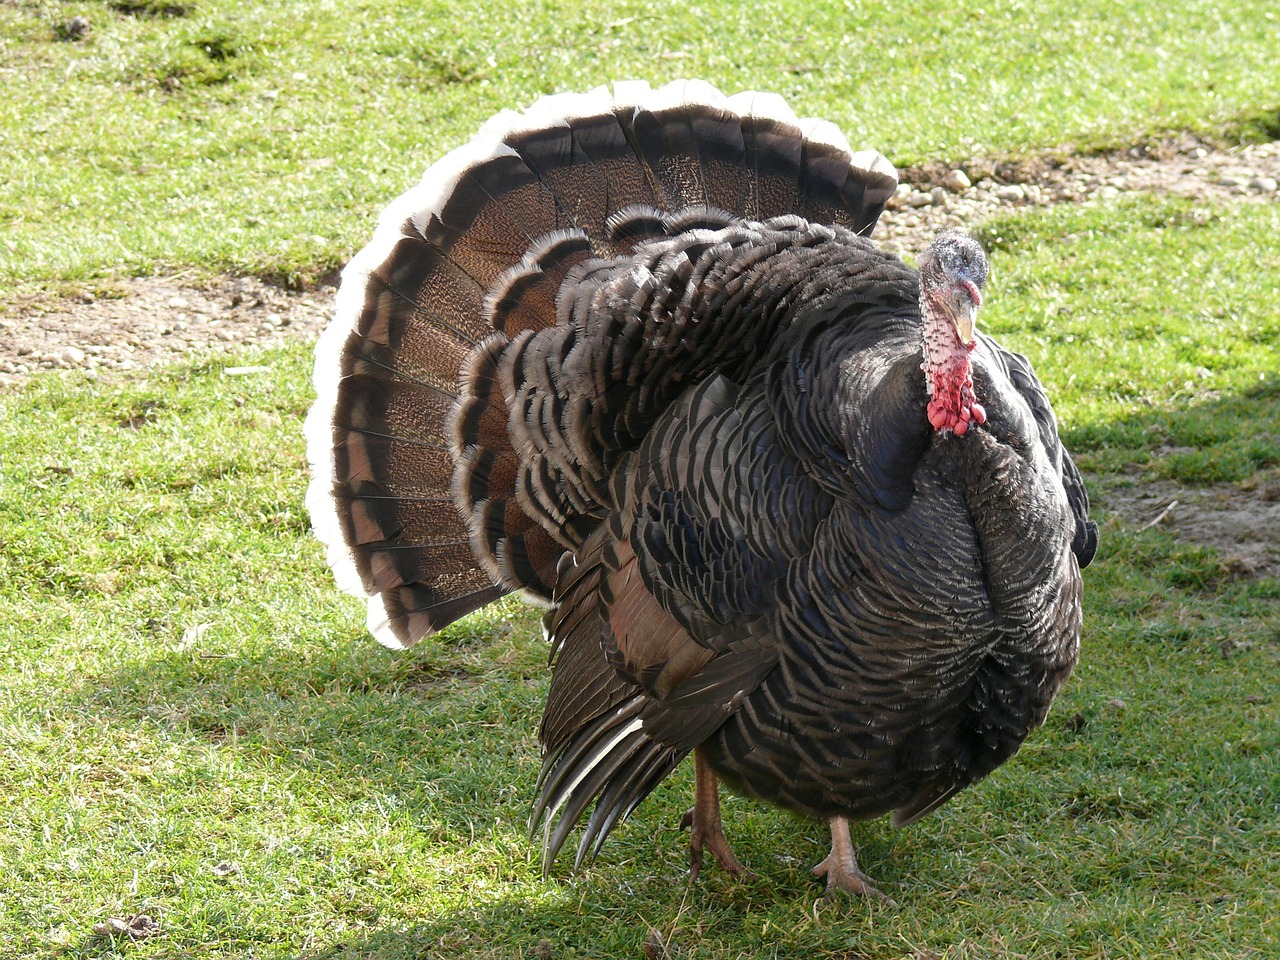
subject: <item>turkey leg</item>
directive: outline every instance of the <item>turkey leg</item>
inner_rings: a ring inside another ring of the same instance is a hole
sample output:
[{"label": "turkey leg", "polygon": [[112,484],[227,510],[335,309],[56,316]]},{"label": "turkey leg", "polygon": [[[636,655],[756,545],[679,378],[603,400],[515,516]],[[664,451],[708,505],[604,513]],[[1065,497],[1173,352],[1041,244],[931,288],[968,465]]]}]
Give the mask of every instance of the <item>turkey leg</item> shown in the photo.
[{"label": "turkey leg", "polygon": [[827,881],[827,896],[832,895],[835,890],[842,890],[855,894],[883,899],[891,906],[897,905],[877,889],[872,882],[858,867],[851,839],[849,821],[846,817],[835,817],[830,820],[832,847],[829,856],[812,869],[817,876],[825,876]]},{"label": "turkey leg", "polygon": [[704,849],[709,850],[715,857],[720,867],[730,874],[751,877],[751,873],[739,863],[723,832],[720,808],[717,776],[705,758],[702,749],[698,747],[694,749],[695,767],[695,802],[693,808],[686,812],[681,822],[681,829],[691,828],[690,851],[690,879],[695,882],[702,866]]}]

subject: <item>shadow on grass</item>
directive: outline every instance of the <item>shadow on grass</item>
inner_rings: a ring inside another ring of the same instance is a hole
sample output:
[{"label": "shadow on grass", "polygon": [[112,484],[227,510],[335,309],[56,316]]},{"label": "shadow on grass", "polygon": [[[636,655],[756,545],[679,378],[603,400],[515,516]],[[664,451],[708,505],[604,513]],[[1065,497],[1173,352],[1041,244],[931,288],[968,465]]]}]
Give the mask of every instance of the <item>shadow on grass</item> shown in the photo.
[{"label": "shadow on grass", "polygon": [[[712,876],[686,895],[685,841],[673,828],[688,799],[689,773],[679,771],[608,844],[602,864],[582,877],[541,885],[536,878],[536,845],[514,828],[526,815],[538,769],[536,730],[549,676],[533,616],[499,610],[402,654],[382,650],[360,632],[328,622],[311,633],[294,621],[278,641],[267,626],[247,623],[223,644],[184,641],[165,623],[128,639],[120,667],[61,692],[51,705],[102,731],[137,730],[178,761],[166,770],[156,765],[142,798],[179,812],[189,798],[233,791],[235,816],[269,822],[294,816],[358,823],[367,817],[413,824],[408,849],[429,857],[444,849],[466,871],[468,838],[489,848],[475,859],[485,884],[433,880],[428,909],[393,915],[383,899],[330,905],[352,930],[302,957],[537,956],[543,939],[550,956],[636,956],[655,927],[676,946],[710,936],[713,921],[745,929],[744,916],[776,908],[791,917],[821,892],[807,869],[825,853],[823,831],[746,801],[732,807],[730,834],[743,859],[765,879],[745,886]],[[1064,875],[1063,899],[1116,875],[1116,863],[1148,862],[1172,826],[1193,838],[1225,836],[1223,848],[1241,860],[1254,841],[1223,829],[1245,796],[1252,811],[1266,809],[1258,793],[1273,738],[1243,739],[1257,719],[1275,718],[1274,700],[1261,701],[1210,642],[1169,651],[1159,610],[1143,608],[1136,614],[1160,625],[1158,670],[1119,625],[1090,638],[1090,670],[1072,681],[1067,709],[1091,720],[1084,733],[1055,722],[993,784],[965,794],[963,813],[894,835],[881,823],[865,828],[858,837],[868,871],[884,882],[903,876],[920,894],[959,885],[969,865],[1027,872],[990,899],[1026,897],[1029,884],[1053,883],[1054,868],[1034,862],[1035,851],[1056,844],[1092,853],[1104,864],[1094,874]],[[1135,464],[1159,468],[1163,449],[1217,443],[1221,463],[1245,452],[1236,469],[1261,470],[1279,441],[1280,389],[1270,383],[1237,397],[1212,397],[1191,408],[1139,417],[1067,441],[1096,460],[1113,447]],[[1166,757],[1186,756],[1193,733],[1205,759],[1185,780],[1233,783],[1233,797],[1184,797],[1162,768]],[[1205,589],[1173,582],[1161,587],[1162,602],[1206,605]],[[332,839],[319,829],[280,860],[323,858]],[[1184,730],[1157,721],[1165,687],[1179,688]],[[1204,867],[1180,848],[1152,868],[1188,876]],[[1135,587],[1115,584],[1102,619],[1135,619],[1123,605]],[[1170,558],[1161,552],[1133,551],[1111,559],[1116,565],[1153,566]],[[1144,817],[1112,802],[1112,786],[1140,799]],[[1110,644],[1115,668],[1102,686],[1097,646]],[[1089,822],[1060,837],[1052,823],[1061,814]],[[1242,654],[1265,677],[1262,648]],[[69,956],[93,955],[98,939],[72,947]],[[952,844],[965,848],[962,868],[947,857]],[[407,925],[402,917],[426,912],[436,918]],[[1002,837],[1021,832],[1029,837],[1025,849]],[[1239,442],[1264,444],[1257,460]],[[1235,743],[1237,753],[1224,757],[1220,742]],[[992,838],[1011,844],[1009,851],[990,848]],[[695,918],[676,923],[689,902]],[[1268,830],[1265,812],[1249,814]],[[322,895],[342,897],[339,884]]]},{"label": "shadow on grass", "polygon": [[[172,746],[181,762],[166,775],[156,763],[142,799],[205,845],[223,829],[200,808],[206,800],[232,810],[250,856],[259,828],[285,836],[285,848],[253,864],[244,886],[223,884],[200,902],[189,878],[186,892],[154,898],[173,945],[197,942],[202,925],[214,937],[241,936],[258,950],[266,946],[254,926],[237,933],[238,920],[263,893],[251,889],[265,870],[332,877],[325,887],[310,880],[308,917],[326,918],[297,939],[323,945],[289,954],[305,958],[478,956],[638,956],[654,927],[675,943],[701,941],[744,926],[745,918],[780,910],[805,917],[823,889],[809,869],[826,853],[826,829],[741,798],[725,797],[726,829],[758,879],[742,883],[709,865],[696,887],[688,887],[688,835],[676,826],[693,793],[690,772],[679,770],[611,838],[597,863],[574,876],[565,857],[547,882],[539,877],[539,845],[523,829],[538,770],[536,730],[546,683],[542,640],[484,630],[468,640],[434,640],[420,650],[393,654],[348,638],[308,651],[215,656],[167,651],[66,692],[60,707],[102,730],[137,729],[145,742]],[[912,851],[895,854],[902,837],[879,823],[856,832],[864,864],[885,884],[918,870],[927,888],[931,871],[949,865],[917,862]],[[100,956],[108,941],[96,935],[62,951],[66,957]],[[385,871],[401,889],[394,898],[365,883],[372,869]],[[174,840],[168,827],[152,842],[161,855]],[[356,851],[341,844],[352,833],[365,840]],[[143,897],[128,909],[148,910]]]},{"label": "shadow on grass", "polygon": [[[1170,404],[1116,420],[1091,423],[1063,431],[1063,441],[1082,461],[1088,479],[1105,481],[1135,467],[1148,468],[1156,477],[1192,484],[1244,481],[1258,471],[1280,465],[1280,376],[1272,375],[1242,391],[1206,390],[1202,396],[1179,405]],[[1098,474],[1089,478],[1089,470]]]}]

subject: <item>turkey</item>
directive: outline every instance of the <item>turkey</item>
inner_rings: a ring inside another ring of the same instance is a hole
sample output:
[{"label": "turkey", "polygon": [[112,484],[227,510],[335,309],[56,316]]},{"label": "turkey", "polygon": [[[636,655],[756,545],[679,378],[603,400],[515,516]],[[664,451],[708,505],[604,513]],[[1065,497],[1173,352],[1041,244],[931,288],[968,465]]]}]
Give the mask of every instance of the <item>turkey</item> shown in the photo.
[{"label": "turkey", "polygon": [[779,97],[682,82],[655,90],[640,82],[545,98],[521,113],[500,113],[386,210],[370,243],[345,269],[334,320],[317,345],[314,406],[306,422],[312,474],[307,506],[340,586],[368,599],[368,629],[386,646],[406,647],[512,590],[544,604],[553,673],[540,733],[544,757],[532,817],[547,871],[584,816],[574,868],[595,857],[609,833],[691,752],[695,761],[691,873],[709,851],[726,871],[744,872],[722,831],[718,784],[831,825],[832,853],[814,869],[832,889],[878,893],[856,863],[848,823],[889,813],[898,827],[927,814],[1007,760],[1040,722],[1078,657],[1082,575],[1098,543],[1080,474],[1060,443],[1051,407],[1028,362],[975,329],[989,265],[979,244],[958,232],[940,235],[911,268],[867,239],[897,182],[893,167],[875,151],[853,152],[833,124],[797,117]]}]

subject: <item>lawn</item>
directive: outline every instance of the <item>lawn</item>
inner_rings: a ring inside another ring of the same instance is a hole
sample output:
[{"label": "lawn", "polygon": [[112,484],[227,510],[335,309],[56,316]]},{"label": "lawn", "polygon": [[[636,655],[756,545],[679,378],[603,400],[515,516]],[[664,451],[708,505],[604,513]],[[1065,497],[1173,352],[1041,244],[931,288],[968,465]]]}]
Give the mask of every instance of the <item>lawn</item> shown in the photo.
[{"label": "lawn", "polygon": [[[1066,0],[814,4],[802,1],[584,4],[550,0],[521,4],[428,0],[360,1],[122,0],[112,3],[18,0],[0,5],[0,76],[23,96],[0,97],[0,290],[184,267],[257,273],[300,282],[343,263],[365,240],[375,213],[448,147],[463,141],[488,115],[552,91],[587,88],[630,76],[654,82],[696,75],[732,91],[759,87],[785,94],[800,114],[817,114],[840,124],[854,144],[874,145],[896,163],[1013,154],[1069,145],[1086,150],[1140,142],[1183,130],[1230,136],[1264,136],[1280,128],[1280,72],[1274,51],[1280,16],[1271,0],[1098,0],[1083,4]],[[59,40],[61,30],[77,14],[91,23],[83,40]]]},{"label": "lawn", "polygon": [[[1187,542],[1110,509],[1109,493],[1161,481],[1259,499],[1280,486],[1280,206],[1122,197],[1105,206],[1029,211],[981,226],[994,263],[983,322],[1035,363],[1099,504],[1103,551],[1087,573],[1084,656],[1047,723],[1015,759],[931,817],[897,833],[881,820],[854,829],[862,865],[899,904],[823,899],[809,868],[825,855],[826,829],[737,797],[726,799],[726,830],[758,879],[740,882],[711,869],[687,885],[687,837],[676,829],[693,781],[682,768],[614,834],[591,870],[543,878],[525,823],[538,766],[535,726],[549,677],[536,612],[512,600],[496,604],[407,653],[382,650],[364,632],[361,604],[336,592],[301,503],[307,479],[300,423],[310,403],[310,347],[220,354],[127,376],[41,375],[0,397],[0,957],[601,958],[653,955],[686,958],[1269,958],[1280,943],[1280,582],[1233,566],[1230,551]],[[1122,3],[847,4],[818,13],[799,3],[618,6],[592,13],[575,5],[142,3],[19,3],[0,6],[0,71],[25,91],[0,103],[0,301],[168,269],[249,272],[303,282],[343,262],[368,236],[378,209],[495,109],[619,76],[705,75],[726,88],[774,88],[902,161],[1128,145],[1186,129],[1231,140],[1275,133],[1274,4]],[[138,942],[93,932],[97,924],[142,913],[158,920],[158,934]],[[57,27],[82,13],[93,25],[85,40],[59,40]]]}]

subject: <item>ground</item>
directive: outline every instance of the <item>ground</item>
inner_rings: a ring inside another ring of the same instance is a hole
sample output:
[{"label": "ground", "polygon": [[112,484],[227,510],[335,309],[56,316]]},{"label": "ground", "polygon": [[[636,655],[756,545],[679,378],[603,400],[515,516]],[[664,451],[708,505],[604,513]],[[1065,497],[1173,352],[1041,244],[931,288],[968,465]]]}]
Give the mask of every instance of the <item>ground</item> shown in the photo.
[{"label": "ground", "polygon": [[1225,574],[1237,578],[1280,577],[1280,472],[1273,470],[1258,475],[1245,484],[1226,483],[1191,487],[1167,481],[1144,478],[1140,484],[1109,484],[1096,498],[1101,506],[1117,515],[1128,526],[1135,529],[1161,526],[1181,540],[1213,547],[1221,556]]},{"label": "ground", "polygon": [[289,291],[253,278],[190,278],[180,274],[108,282],[97,285],[97,293],[87,291],[70,298],[39,297],[0,305],[0,386],[15,383],[34,370],[79,367],[101,372],[142,368],[176,359],[190,352],[239,345],[275,345],[291,339],[316,337],[331,315],[334,288],[327,283],[307,292]]},{"label": "ground", "polygon": [[[0,389],[40,369],[85,368],[99,375],[166,362],[187,353],[235,345],[271,345],[298,338],[315,338],[331,316],[336,276],[311,291],[289,291],[253,278],[204,278],[175,274],[99,283],[75,296],[0,300]],[[943,227],[974,225],[1000,210],[1018,206],[1106,201],[1132,190],[1240,202],[1280,202],[1280,141],[1227,149],[1186,138],[1152,147],[1084,157],[1045,156],[1010,163],[975,159],[953,166],[936,163],[902,171],[902,182],[875,235],[889,249],[914,253]],[[1099,505],[1133,528],[1160,523],[1181,539],[1216,547],[1235,576],[1280,576],[1280,474],[1245,486],[1233,484],[1191,488],[1145,480],[1138,485],[1110,484],[1099,494]]]}]

